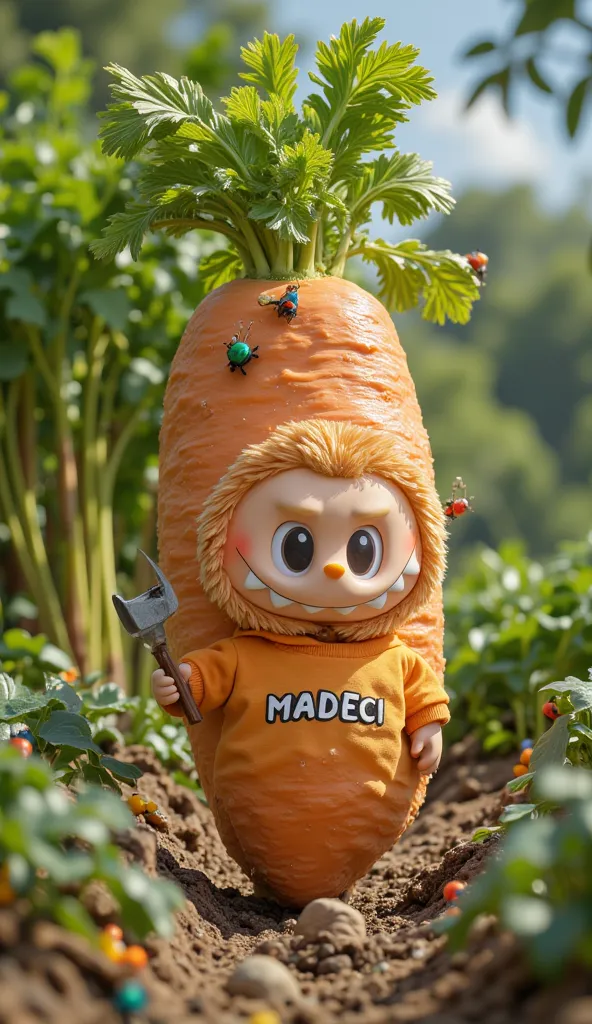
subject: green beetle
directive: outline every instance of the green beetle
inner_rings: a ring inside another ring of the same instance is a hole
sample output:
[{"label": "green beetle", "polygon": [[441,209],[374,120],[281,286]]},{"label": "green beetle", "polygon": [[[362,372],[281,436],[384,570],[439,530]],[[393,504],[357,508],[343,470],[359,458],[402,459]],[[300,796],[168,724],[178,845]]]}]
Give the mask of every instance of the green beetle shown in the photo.
[{"label": "green beetle", "polygon": [[226,343],[228,362],[228,366],[233,373],[237,368],[246,376],[246,372],[244,366],[253,358],[257,359],[260,358],[256,355],[259,345],[252,348],[248,345],[248,340],[253,322],[251,320],[245,334],[241,339],[243,324],[239,322],[239,329],[237,334],[233,336],[231,342]]}]

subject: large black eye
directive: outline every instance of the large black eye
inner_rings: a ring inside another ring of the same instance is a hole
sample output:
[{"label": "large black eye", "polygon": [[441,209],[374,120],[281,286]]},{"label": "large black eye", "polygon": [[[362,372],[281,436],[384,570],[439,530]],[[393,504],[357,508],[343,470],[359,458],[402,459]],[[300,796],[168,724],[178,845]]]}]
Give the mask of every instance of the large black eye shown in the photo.
[{"label": "large black eye", "polygon": [[272,556],[275,566],[282,572],[288,575],[300,574],[306,571],[311,565],[314,554],[314,542],[313,537],[309,529],[303,525],[293,522],[288,522],[279,527],[275,532],[272,542]]},{"label": "large black eye", "polygon": [[377,573],[382,561],[383,553],[383,548],[381,536],[375,527],[366,527],[356,531],[350,538],[347,547],[347,559],[349,567],[353,574],[360,577],[370,578]]}]

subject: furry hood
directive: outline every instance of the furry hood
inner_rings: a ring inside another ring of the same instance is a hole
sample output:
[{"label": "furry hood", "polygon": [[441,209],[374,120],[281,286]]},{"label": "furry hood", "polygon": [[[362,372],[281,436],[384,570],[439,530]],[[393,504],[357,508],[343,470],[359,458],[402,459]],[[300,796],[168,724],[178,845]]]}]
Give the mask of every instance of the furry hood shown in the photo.
[{"label": "furry hood", "polygon": [[320,475],[336,478],[357,479],[373,474],[399,487],[408,499],[417,520],[422,546],[421,570],[416,584],[404,600],[392,610],[362,622],[333,626],[336,637],[346,641],[360,641],[392,633],[426,603],[444,576],[446,557],[445,517],[435,488],[421,460],[410,456],[392,434],[347,422],[315,419],[284,424],[272,432],[264,442],[246,447],[211,492],[198,519],[198,556],[202,585],[207,596],[241,629],[263,630],[282,635],[314,635],[323,629],[323,624],[288,618],[259,609],[235,591],[223,567],[224,550],[230,521],[237,504],[254,485],[275,474],[298,468],[306,468]]}]

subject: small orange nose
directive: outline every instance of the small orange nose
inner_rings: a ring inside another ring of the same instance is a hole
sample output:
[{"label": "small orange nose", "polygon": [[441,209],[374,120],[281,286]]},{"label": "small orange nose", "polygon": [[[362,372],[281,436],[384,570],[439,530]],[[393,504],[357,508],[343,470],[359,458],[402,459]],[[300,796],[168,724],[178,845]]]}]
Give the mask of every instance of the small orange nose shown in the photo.
[{"label": "small orange nose", "polygon": [[337,563],[329,563],[324,566],[324,572],[326,576],[332,579],[338,579],[342,577],[345,572],[345,568],[341,564]]}]

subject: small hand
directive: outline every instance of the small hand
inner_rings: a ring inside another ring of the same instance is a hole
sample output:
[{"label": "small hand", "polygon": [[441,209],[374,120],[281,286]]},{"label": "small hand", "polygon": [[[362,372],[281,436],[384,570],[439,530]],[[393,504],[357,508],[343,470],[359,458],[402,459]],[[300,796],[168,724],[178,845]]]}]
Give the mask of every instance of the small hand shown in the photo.
[{"label": "small hand", "polygon": [[418,768],[421,774],[430,775],[436,771],[440,762],[442,751],[442,729],[438,722],[428,724],[414,731],[411,736],[411,745],[410,752],[412,757],[418,757]]},{"label": "small hand", "polygon": [[[175,683],[172,677],[166,675],[163,669],[158,669],[153,672],[151,679],[153,695],[158,704],[162,707],[166,707],[175,703],[179,700],[179,692]],[[191,666],[185,663],[180,663],[179,668],[182,675],[188,682],[191,674]]]}]

